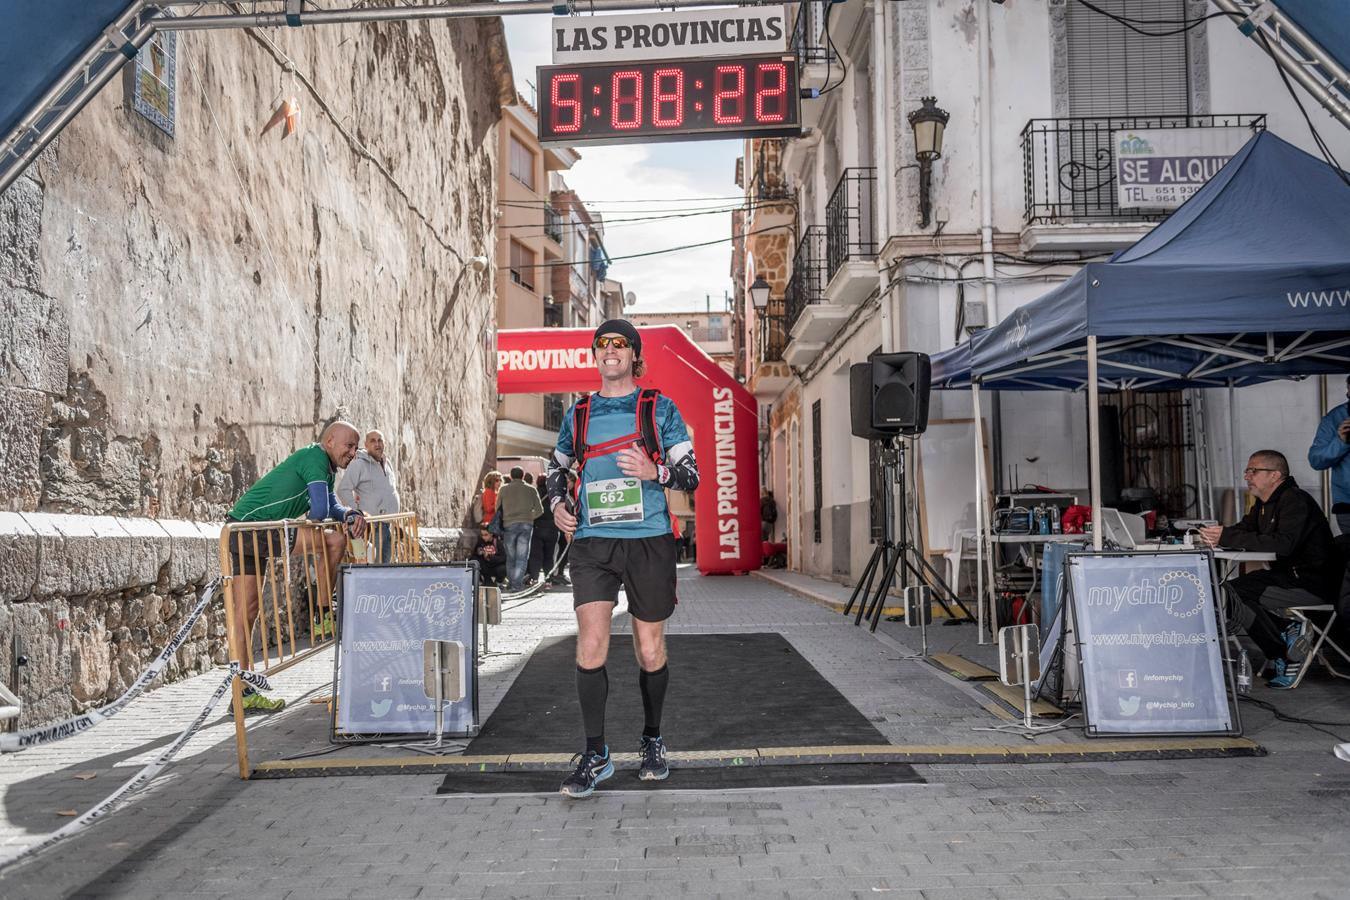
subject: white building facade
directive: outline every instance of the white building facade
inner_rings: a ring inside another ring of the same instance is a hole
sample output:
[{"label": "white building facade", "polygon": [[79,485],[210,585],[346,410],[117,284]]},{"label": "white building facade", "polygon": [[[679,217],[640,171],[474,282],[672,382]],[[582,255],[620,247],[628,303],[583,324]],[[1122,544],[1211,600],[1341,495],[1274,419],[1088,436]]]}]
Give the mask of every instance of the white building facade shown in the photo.
[{"label": "white building facade", "polygon": [[[745,238],[744,280],[763,274],[774,288],[767,314],[747,314],[752,362],[748,384],[764,408],[764,478],[783,508],[778,537],[788,542],[790,568],[851,583],[863,571],[876,524],[876,449],[850,434],[849,367],[880,351],[916,350],[932,355],[956,345],[974,329],[1006,318],[1091,260],[1134,243],[1166,213],[1120,207],[1114,182],[1112,131],[1146,128],[1265,128],[1316,155],[1310,131],[1270,60],[1226,18],[1204,20],[1214,9],[1201,0],[1095,0],[1093,5],[1131,19],[1178,23],[1135,27],[1168,35],[1145,35],[1074,0],[913,0],[905,2],[799,3],[795,45],[805,85],[821,89],[820,98],[802,100],[808,134],[797,140],[747,143],[743,175],[748,211],[786,223],[781,236]],[[1340,401],[1343,381],[1331,378],[1246,388],[1235,393],[1231,423],[1227,391],[1104,397],[1102,402],[1109,489],[1153,487],[1160,506],[1175,516],[1200,514],[1198,454],[1203,452],[1212,471],[1214,514],[1232,516],[1233,490],[1248,452],[1265,447],[1284,451],[1300,484],[1321,498],[1323,477],[1310,469],[1305,456],[1320,414]],[[1082,392],[1000,392],[984,408],[994,488],[1045,485],[1088,498],[1087,400]],[[933,391],[927,433],[911,444],[912,522],[930,555],[947,550],[958,527],[974,527],[975,452],[969,392]],[[921,222],[921,173],[909,118],[927,96],[949,114],[939,159],[932,163],[928,223]],[[1350,133],[1301,92],[1314,125],[1341,159],[1350,156]],[[1198,443],[1191,418],[1200,393],[1207,424]],[[781,205],[767,204],[763,184],[786,184]]]}]

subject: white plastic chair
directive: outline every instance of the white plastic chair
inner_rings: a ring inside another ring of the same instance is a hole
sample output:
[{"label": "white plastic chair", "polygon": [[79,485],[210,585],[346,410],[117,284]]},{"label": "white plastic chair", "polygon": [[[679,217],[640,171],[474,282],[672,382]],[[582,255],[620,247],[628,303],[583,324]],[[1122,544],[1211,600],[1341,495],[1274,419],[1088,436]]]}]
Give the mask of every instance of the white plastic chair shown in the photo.
[{"label": "white plastic chair", "polygon": [[963,568],[962,563],[967,560],[975,561],[978,557],[976,544],[977,530],[958,526],[953,531],[948,551],[944,555],[947,565],[947,581],[953,592],[959,596],[961,591],[960,577]]}]

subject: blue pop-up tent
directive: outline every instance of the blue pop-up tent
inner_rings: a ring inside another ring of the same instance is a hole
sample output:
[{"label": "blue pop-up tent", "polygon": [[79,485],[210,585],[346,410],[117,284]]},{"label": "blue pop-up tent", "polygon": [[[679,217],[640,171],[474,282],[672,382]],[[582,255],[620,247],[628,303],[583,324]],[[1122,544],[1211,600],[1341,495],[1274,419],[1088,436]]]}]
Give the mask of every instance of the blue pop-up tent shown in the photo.
[{"label": "blue pop-up tent", "polygon": [[[977,433],[981,429],[980,389],[1087,390],[1093,520],[1100,521],[1100,477],[1097,417],[1098,390],[1236,386],[1275,379],[1350,371],[1350,184],[1333,168],[1266,131],[1253,137],[1200,191],[1137,243],[1103,263],[1091,263],[1051,291],[961,345],[932,357],[934,388],[973,387]],[[977,485],[977,512],[987,530],[982,485]],[[977,434],[976,453],[982,455],[982,436]],[[980,458],[976,477],[985,470]]]},{"label": "blue pop-up tent", "polygon": [[1334,169],[1267,131],[1254,136],[1200,191],[1140,241],[1105,262],[1087,264],[1071,278],[964,345],[934,357],[934,384],[954,388],[976,381],[987,388],[1032,389],[1075,389],[1088,386],[1088,339],[1096,338],[1097,385],[1109,389],[1164,389],[1221,386],[1350,370],[1350,187]]}]

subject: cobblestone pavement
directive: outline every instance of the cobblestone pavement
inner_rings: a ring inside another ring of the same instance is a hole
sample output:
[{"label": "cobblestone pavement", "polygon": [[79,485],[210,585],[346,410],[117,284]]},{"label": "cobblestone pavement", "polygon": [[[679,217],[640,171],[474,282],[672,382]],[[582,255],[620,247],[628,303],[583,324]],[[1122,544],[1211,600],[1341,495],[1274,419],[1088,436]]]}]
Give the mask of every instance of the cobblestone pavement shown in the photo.
[{"label": "cobblestone pavement", "polygon": [[[231,720],[215,717],[160,779],[127,806],[60,846],[0,877],[0,896],[309,897],[874,896],[917,898],[1170,897],[1350,897],[1350,766],[1331,756],[1332,737],[1307,726],[1278,722],[1266,709],[1244,705],[1247,733],[1271,751],[1260,758],[999,765],[919,765],[927,784],[702,791],[603,789],[587,802],[569,802],[556,795],[435,795],[442,776],[429,774],[240,782],[237,777]],[[702,578],[685,569],[673,632],[779,631],[893,742],[911,744],[1022,740],[970,729],[996,723],[977,692],[927,664],[897,659],[913,652],[916,635],[891,622],[871,636],[830,609],[848,590],[801,576]],[[176,736],[220,680],[215,673],[157,689],[99,729],[51,747],[0,758],[1,836],[8,849],[32,843],[103,797]],[[486,719],[539,639],[572,630],[569,595],[552,594],[508,607],[480,670],[481,712]],[[325,654],[275,680],[292,705],[280,715],[249,721],[255,761],[325,747],[310,698],[326,693],[332,662]],[[1296,693],[1257,692],[1290,715],[1350,722],[1350,687],[1312,676]],[[930,630],[931,649],[983,655],[966,626]],[[682,671],[673,659],[671,690],[702,673]]]}]

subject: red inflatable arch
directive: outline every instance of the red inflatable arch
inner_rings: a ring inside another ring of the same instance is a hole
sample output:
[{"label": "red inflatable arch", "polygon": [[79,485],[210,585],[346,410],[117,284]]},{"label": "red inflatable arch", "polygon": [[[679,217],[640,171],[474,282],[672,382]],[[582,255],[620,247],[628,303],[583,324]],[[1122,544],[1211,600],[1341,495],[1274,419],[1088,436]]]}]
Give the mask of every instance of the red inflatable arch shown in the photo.
[{"label": "red inflatable arch", "polygon": [[[701,574],[741,574],[761,567],[762,555],[759,509],[758,422],[756,398],[715,363],[676,326],[654,326],[641,328],[647,370],[639,384],[659,389],[677,404],[693,435],[694,451],[700,468],[700,484],[695,493],[697,564]],[[595,391],[600,379],[591,351],[592,329],[508,329],[498,332],[498,390],[502,393],[562,393]]]}]

